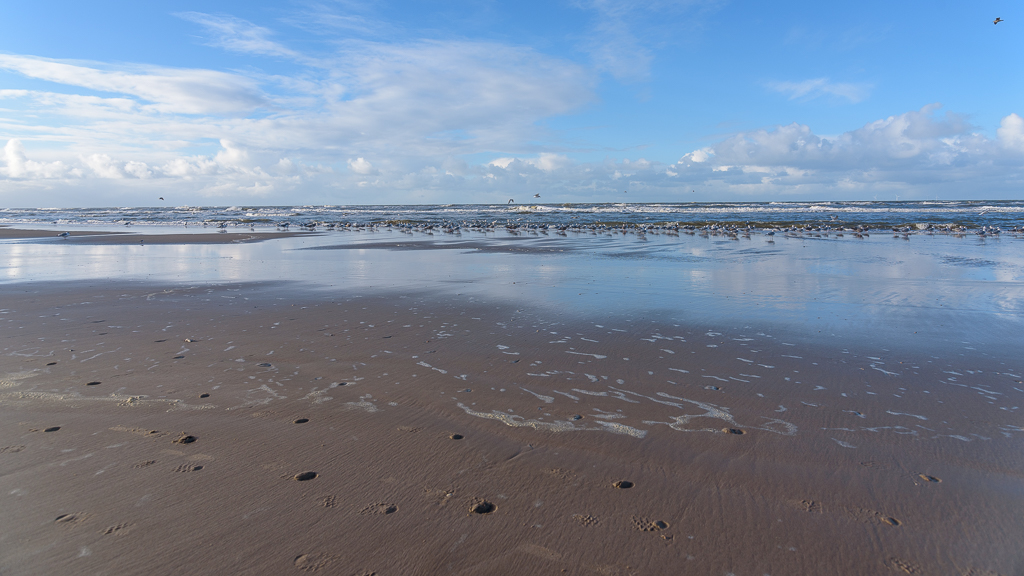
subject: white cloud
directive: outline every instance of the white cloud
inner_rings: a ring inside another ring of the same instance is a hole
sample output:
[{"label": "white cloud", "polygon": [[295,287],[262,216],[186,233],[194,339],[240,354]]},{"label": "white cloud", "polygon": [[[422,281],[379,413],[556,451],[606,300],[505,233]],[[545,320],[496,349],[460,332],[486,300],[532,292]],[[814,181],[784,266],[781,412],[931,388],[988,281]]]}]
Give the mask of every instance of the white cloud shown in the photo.
[{"label": "white cloud", "polygon": [[510,165],[514,169],[521,169],[528,166],[544,172],[551,172],[562,168],[568,165],[570,161],[568,157],[562,154],[546,153],[541,153],[537,158],[524,158],[504,157],[491,160],[487,165],[503,169],[509,169]]},{"label": "white cloud", "polygon": [[825,96],[832,96],[845,99],[852,103],[862,102],[870,95],[871,86],[866,84],[841,83],[833,82],[828,78],[817,78],[796,82],[771,82],[767,84],[769,89],[788,95],[790,100],[810,100]]},{"label": "white cloud", "polygon": [[708,161],[714,154],[714,150],[710,148],[702,148],[689,153],[682,158],[679,162],[685,162],[690,161],[698,163],[702,163]]},{"label": "white cloud", "polygon": [[950,113],[936,117],[937,105],[931,105],[918,110],[872,122],[859,129],[848,132],[836,137],[821,137],[814,134],[807,125],[794,124],[736,134],[711,147],[716,163],[735,165],[791,165],[809,168],[850,169],[863,169],[870,167],[925,165],[933,163],[951,151],[953,145],[943,140],[952,137],[956,145],[972,143],[978,138],[967,132],[971,127],[962,117]]},{"label": "white cloud", "polygon": [[510,157],[501,157],[503,158],[498,158],[491,161],[488,164],[492,166],[498,167],[503,169],[507,169],[512,162],[516,161],[516,158]]},{"label": "white cloud", "polygon": [[242,19],[227,15],[214,15],[197,12],[185,12],[176,14],[179,17],[201,25],[216,36],[212,44],[232,51],[293,58],[300,57],[300,54],[269,39],[273,34],[270,30]]},{"label": "white cloud", "polygon": [[807,125],[793,124],[735,134],[710,147],[692,152],[681,157],[675,168],[684,176],[700,180],[703,184],[736,193],[782,194],[791,193],[841,194],[847,197],[850,191],[893,188],[930,197],[939,190],[957,190],[960,198],[975,190],[987,195],[1020,182],[1024,156],[1024,120],[1014,113],[1004,117],[995,140],[978,133],[963,117],[951,113],[939,114],[939,105],[930,105],[921,109],[871,122],[860,128],[835,136],[818,136]]},{"label": "white cloud", "polygon": [[241,114],[269,104],[260,93],[254,80],[239,75],[210,70],[145,67],[137,71],[119,70],[108,71],[78,64],[36,57],[0,54],[0,68],[19,73],[31,78],[104,92],[130,95],[150,103],[148,107],[157,112],[187,114]]},{"label": "white cloud", "polygon": [[118,165],[107,154],[93,154],[81,159],[84,164],[98,177],[103,178],[123,178],[124,174],[122,171],[122,167]]},{"label": "white cloud", "polygon": [[143,162],[133,161],[129,161],[125,163],[124,169],[125,173],[140,179],[147,179],[153,177],[153,172],[147,164]]},{"label": "white cloud", "polygon": [[28,159],[24,146],[20,139],[9,139],[4,148],[5,174],[10,178],[35,178],[48,179],[59,178],[69,173],[67,168],[61,161],[47,162],[39,162]]},{"label": "white cloud", "polygon": [[[287,192],[303,182],[333,195],[350,193],[370,173],[332,168],[347,167],[347,158],[374,158],[375,186],[404,198],[410,187],[431,186],[433,176],[417,175],[426,166],[443,166],[449,178],[474,177],[461,156],[489,150],[517,151],[546,136],[541,120],[577,109],[592,100],[594,79],[583,67],[524,48],[491,42],[415,41],[398,45],[348,40],[321,66],[302,66],[290,77],[197,70],[57,61],[30,56],[0,55],[0,67],[30,77],[64,84],[64,92],[40,90],[0,90],[0,98],[17,102],[18,108],[0,110],[0,131],[32,140],[34,149],[43,150],[57,164],[38,164],[31,172],[16,158],[2,174],[18,178],[67,177],[145,179],[148,186],[164,186],[167,180],[182,181],[184,189],[200,195]],[[533,153],[534,164],[553,171],[565,157]],[[209,147],[210,141],[222,143],[218,150],[197,154],[194,150]],[[0,199],[5,189],[0,176]]]},{"label": "white cloud", "polygon": [[1014,113],[1003,118],[1001,122],[1001,126],[997,131],[998,138],[1003,146],[1008,149],[1024,152],[1024,118]]},{"label": "white cloud", "polygon": [[363,158],[360,157],[354,160],[350,159],[347,162],[349,167],[352,172],[362,175],[369,175],[375,173],[376,171],[371,163]]}]

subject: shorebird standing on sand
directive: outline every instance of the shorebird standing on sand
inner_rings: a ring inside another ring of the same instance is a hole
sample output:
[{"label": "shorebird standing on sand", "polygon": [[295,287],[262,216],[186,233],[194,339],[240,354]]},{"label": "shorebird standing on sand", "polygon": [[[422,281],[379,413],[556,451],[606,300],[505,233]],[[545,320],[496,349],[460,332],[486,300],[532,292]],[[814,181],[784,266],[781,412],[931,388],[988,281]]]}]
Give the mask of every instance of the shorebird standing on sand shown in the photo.
[{"label": "shorebird standing on sand", "polygon": [[59,237],[65,238],[69,237],[70,233],[66,231],[56,235]]},{"label": "shorebird standing on sand", "polygon": [[1005,21],[999,17],[997,17],[993,22],[994,25],[996,25],[1001,22]]}]

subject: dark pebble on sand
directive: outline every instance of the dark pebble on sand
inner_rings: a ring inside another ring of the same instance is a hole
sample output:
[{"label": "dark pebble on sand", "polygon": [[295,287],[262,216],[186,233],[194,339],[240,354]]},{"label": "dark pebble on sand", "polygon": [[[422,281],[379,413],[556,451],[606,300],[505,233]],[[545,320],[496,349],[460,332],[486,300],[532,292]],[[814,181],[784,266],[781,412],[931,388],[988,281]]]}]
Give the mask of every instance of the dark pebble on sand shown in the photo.
[{"label": "dark pebble on sand", "polygon": [[57,364],[57,362],[50,362],[45,365],[47,366],[52,366]]},{"label": "dark pebble on sand", "polygon": [[745,431],[741,429],[735,428],[723,428],[722,431],[723,433],[740,435],[745,434]]},{"label": "dark pebble on sand", "polygon": [[295,420],[292,422],[296,424],[301,424],[309,422],[309,418],[299,418]]},{"label": "dark pebble on sand", "polygon": [[173,359],[182,359],[185,357],[181,355],[173,357]]},{"label": "dark pebble on sand", "polygon": [[207,398],[211,395],[208,393],[207,393],[200,394],[199,398]]},{"label": "dark pebble on sand", "polygon": [[99,381],[92,381],[85,384],[88,386],[93,386],[101,384],[101,382]]},{"label": "dark pebble on sand", "polygon": [[613,487],[620,489],[628,489],[633,487],[634,483],[630,481],[624,480],[620,480],[613,483]]},{"label": "dark pebble on sand", "polygon": [[272,367],[272,364],[268,363],[260,363],[256,366],[263,367]]},{"label": "dark pebble on sand", "polygon": [[294,475],[293,479],[297,481],[305,481],[315,479],[318,475],[316,472],[308,471],[304,472]]},{"label": "dark pebble on sand", "polygon": [[575,415],[573,415],[571,419],[575,421],[578,420],[582,419],[582,416],[577,414]]},{"label": "dark pebble on sand", "polygon": [[464,436],[460,434],[454,434],[450,435],[450,438],[454,440],[460,440],[464,438]]},{"label": "dark pebble on sand", "polygon": [[44,429],[44,432],[54,432],[60,430],[60,427],[58,426],[54,426],[56,427],[51,427]]}]

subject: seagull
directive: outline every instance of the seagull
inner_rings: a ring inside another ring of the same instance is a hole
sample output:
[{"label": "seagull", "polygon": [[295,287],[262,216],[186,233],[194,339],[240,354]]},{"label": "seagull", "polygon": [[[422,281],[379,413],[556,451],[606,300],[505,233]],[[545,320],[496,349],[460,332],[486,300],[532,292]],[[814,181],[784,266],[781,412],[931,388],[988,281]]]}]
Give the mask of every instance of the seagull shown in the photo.
[{"label": "seagull", "polygon": [[540,198],[540,194],[539,193],[535,193],[533,197],[536,198]]},{"label": "seagull", "polygon": [[994,26],[995,25],[997,25],[999,23],[1004,21],[1004,20],[998,17],[993,21]]},{"label": "seagull", "polygon": [[163,201],[165,199],[162,197],[158,197],[160,198],[158,199]]},{"label": "seagull", "polygon": [[508,204],[512,204],[514,203],[514,199],[509,199]]},{"label": "seagull", "polygon": [[65,231],[57,235],[59,237],[66,238],[70,235],[69,232]]}]

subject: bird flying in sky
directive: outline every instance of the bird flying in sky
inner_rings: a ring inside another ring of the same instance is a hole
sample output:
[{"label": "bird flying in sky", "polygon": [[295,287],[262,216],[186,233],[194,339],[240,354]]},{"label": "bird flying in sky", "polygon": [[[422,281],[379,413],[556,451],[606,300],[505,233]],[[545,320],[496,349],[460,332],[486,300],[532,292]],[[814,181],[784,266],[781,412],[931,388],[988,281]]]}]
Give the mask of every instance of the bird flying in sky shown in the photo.
[{"label": "bird flying in sky", "polygon": [[999,23],[1005,21],[999,17],[997,17],[993,22],[993,24],[997,25]]}]

